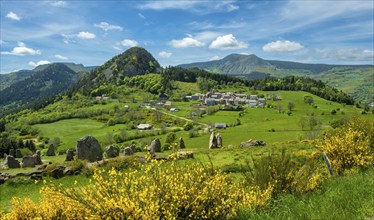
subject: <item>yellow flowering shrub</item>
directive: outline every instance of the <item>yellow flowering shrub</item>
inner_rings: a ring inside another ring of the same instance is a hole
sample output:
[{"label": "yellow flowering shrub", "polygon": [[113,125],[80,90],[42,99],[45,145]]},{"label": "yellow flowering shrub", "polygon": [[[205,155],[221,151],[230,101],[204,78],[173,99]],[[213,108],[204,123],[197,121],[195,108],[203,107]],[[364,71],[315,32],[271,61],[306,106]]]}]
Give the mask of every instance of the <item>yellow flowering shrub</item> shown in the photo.
[{"label": "yellow flowering shrub", "polygon": [[197,163],[180,164],[175,161],[167,162],[153,160],[148,163],[140,166],[140,169],[130,169],[125,171],[96,169],[94,174],[92,183],[84,187],[66,188],[59,186],[49,186],[42,189],[43,199],[37,204],[27,200],[29,204],[14,202],[12,211],[2,218],[7,219],[16,219],[27,212],[27,218],[37,218],[50,219],[54,218],[65,219],[81,219],[85,218],[92,219],[224,219],[234,216],[239,209],[245,207],[256,207],[264,205],[271,196],[272,190],[271,186],[261,190],[259,187],[244,187],[243,183],[232,182],[226,174],[209,171]]},{"label": "yellow flowering shrub", "polygon": [[327,136],[321,146],[321,148],[326,154],[330,160],[331,165],[334,171],[341,175],[345,171],[353,168],[356,166],[364,167],[368,167],[374,164],[374,153],[373,138],[369,135],[362,131],[356,128],[347,125],[337,129],[334,133]]},{"label": "yellow flowering shrub", "polygon": [[[310,156],[303,152],[303,156],[299,156],[296,158],[284,150],[283,148],[281,152],[274,152],[264,155],[260,158],[252,158],[253,166],[247,160],[247,168],[243,173],[246,179],[246,183],[252,186],[256,186],[263,190],[267,187],[272,186],[271,196],[276,196],[282,193],[303,193],[315,190],[320,186],[325,177],[324,173],[321,170],[320,166],[318,166],[318,160],[315,160],[313,152]],[[303,160],[301,162],[297,160]]]}]

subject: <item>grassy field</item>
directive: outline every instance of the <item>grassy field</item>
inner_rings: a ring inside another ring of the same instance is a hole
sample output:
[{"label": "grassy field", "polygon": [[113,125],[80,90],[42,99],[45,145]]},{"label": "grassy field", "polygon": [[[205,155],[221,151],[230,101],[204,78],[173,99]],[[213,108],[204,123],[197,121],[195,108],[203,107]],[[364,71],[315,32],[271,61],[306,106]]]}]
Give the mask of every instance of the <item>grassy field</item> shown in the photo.
[{"label": "grassy field", "polygon": [[[300,125],[300,119],[314,115],[322,122],[321,133],[330,129],[330,122],[352,115],[360,114],[361,110],[354,107],[327,101],[318,97],[305,92],[276,91],[282,99],[281,101],[268,101],[272,106],[282,105],[282,112],[274,108],[244,108],[244,115],[240,116],[238,111],[219,111],[211,115],[205,115],[198,121],[204,123],[226,123],[230,125],[240,120],[240,125],[216,131],[222,135],[225,148],[212,150],[208,149],[208,145],[210,133],[204,133],[202,128],[199,132],[199,136],[190,138],[189,132],[183,130],[176,132],[177,138],[181,137],[185,140],[186,150],[194,152],[196,160],[205,163],[212,163],[216,168],[231,172],[239,169],[241,164],[243,164],[253,156],[258,157],[268,152],[285,148],[294,154],[309,152],[315,148],[315,143],[302,140],[308,138],[309,127],[302,129]],[[68,119],[50,123],[32,125],[41,130],[42,136],[51,138],[60,137],[61,143],[58,150],[64,151],[69,148],[74,149],[78,139],[88,135],[96,137],[99,141],[103,140],[108,133],[117,133],[127,125],[121,124],[107,127],[106,123],[96,121],[92,119]],[[9,210],[11,196],[21,197],[30,196],[35,200],[39,199],[38,191],[41,185],[26,179],[20,179],[0,186],[1,193],[0,206],[2,210]],[[261,218],[293,218],[304,217],[300,213],[293,215],[289,213],[282,216],[272,212],[262,213],[245,210],[239,217],[243,219],[248,217]],[[191,105],[195,102],[173,102],[172,107],[179,108],[179,112],[171,113],[177,116],[184,117],[191,111]],[[239,148],[239,144],[250,139],[262,140],[268,143],[266,147]],[[84,183],[88,181],[83,175],[73,177],[66,177],[55,181],[69,185],[76,179]],[[65,155],[53,157],[41,157],[46,162],[63,163]],[[112,108],[116,105],[123,105],[117,102],[113,102],[106,105],[95,105],[88,108]],[[312,96],[317,107],[304,103],[304,95]],[[295,106],[290,117],[287,113],[287,102],[293,102]],[[314,197],[303,198],[306,205],[312,198],[317,201],[310,206],[318,206],[318,193]],[[146,137],[136,140],[137,145],[142,142],[150,143],[154,137]],[[26,169],[13,169],[11,173],[29,171],[34,168]],[[168,134],[156,135],[164,143]],[[127,141],[118,145],[122,147],[128,146],[132,141]],[[287,206],[281,207],[282,213],[292,209]],[[374,119],[372,114],[360,115],[368,119]],[[160,154],[165,156],[171,154],[173,149]],[[131,103],[131,108],[140,105],[140,103]],[[332,115],[331,110],[337,110],[336,114]],[[144,152],[138,152],[137,155],[144,155]],[[135,129],[127,132],[137,132]],[[191,85],[185,84],[186,89]],[[300,210],[307,209],[301,206]],[[298,198],[293,198],[295,203]],[[265,96],[268,92],[262,92]],[[52,111],[52,109],[45,110]]]}]

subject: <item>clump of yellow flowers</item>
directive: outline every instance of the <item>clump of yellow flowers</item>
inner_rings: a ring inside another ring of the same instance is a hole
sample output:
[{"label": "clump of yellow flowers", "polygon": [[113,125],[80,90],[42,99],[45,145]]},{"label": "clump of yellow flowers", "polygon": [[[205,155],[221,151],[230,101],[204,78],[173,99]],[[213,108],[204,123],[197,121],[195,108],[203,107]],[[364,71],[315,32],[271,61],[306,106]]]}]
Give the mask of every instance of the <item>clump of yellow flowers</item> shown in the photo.
[{"label": "clump of yellow flowers", "polygon": [[256,187],[247,187],[245,183],[234,182],[224,173],[205,168],[199,163],[182,163],[175,161],[167,162],[153,160],[135,169],[131,168],[125,171],[96,169],[94,174],[92,183],[82,187],[66,188],[59,186],[51,186],[43,187],[41,191],[43,198],[39,203],[35,203],[28,199],[21,201],[13,198],[13,208],[11,212],[4,215],[3,219],[28,219],[32,218],[49,219],[223,219],[233,217],[241,207],[258,207],[264,205],[271,196],[272,192],[272,186],[262,190]]},{"label": "clump of yellow flowers", "polygon": [[332,133],[327,136],[321,145],[321,149],[326,153],[330,160],[333,170],[339,174],[343,174],[344,172],[356,167],[366,168],[374,164],[374,125],[373,121],[365,121],[362,119],[357,118],[353,118],[342,126],[338,128]]}]

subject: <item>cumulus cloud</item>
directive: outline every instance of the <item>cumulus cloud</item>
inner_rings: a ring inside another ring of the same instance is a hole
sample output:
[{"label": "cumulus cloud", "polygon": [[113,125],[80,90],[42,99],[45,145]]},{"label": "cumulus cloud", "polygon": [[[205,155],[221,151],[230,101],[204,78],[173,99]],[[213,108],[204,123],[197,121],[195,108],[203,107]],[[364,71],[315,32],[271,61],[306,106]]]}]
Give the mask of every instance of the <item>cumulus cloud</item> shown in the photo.
[{"label": "cumulus cloud", "polygon": [[18,46],[13,48],[13,50],[11,51],[2,51],[1,54],[8,55],[24,56],[29,55],[40,55],[41,53],[41,51],[26,47],[26,44],[22,42],[18,42]]},{"label": "cumulus cloud", "polygon": [[125,39],[121,41],[120,44],[125,47],[133,47],[138,46],[138,42],[134,40],[129,39]]},{"label": "cumulus cloud", "polygon": [[235,49],[241,49],[249,47],[247,46],[249,45],[244,42],[239,41],[231,34],[227,34],[229,35],[225,35],[217,37],[210,45],[209,48],[216,49],[226,50]]},{"label": "cumulus cloud", "polygon": [[17,21],[21,20],[21,16],[20,18],[16,13],[12,12],[10,12],[5,16],[8,18],[13,20],[17,20]]},{"label": "cumulus cloud", "polygon": [[116,25],[112,25],[106,22],[102,22],[99,24],[94,24],[94,26],[102,29],[105,31],[113,30],[117,30],[121,31],[124,29],[120,26]]},{"label": "cumulus cloud", "polygon": [[64,56],[60,55],[57,54],[56,56],[55,54],[55,58],[62,60],[67,60],[68,58]]},{"label": "cumulus cloud", "polygon": [[161,53],[160,51],[158,55],[161,57],[165,58],[169,58],[172,54],[171,52],[161,51]]},{"label": "cumulus cloud", "polygon": [[37,62],[36,63],[32,61],[31,61],[27,64],[34,67],[36,67],[40,65],[50,64],[51,62],[47,60],[41,60]]},{"label": "cumulus cloud", "polygon": [[216,56],[211,57],[209,60],[212,61],[221,59],[221,57],[220,57],[216,55]]},{"label": "cumulus cloud", "polygon": [[172,40],[168,43],[175,48],[179,48],[196,47],[200,47],[205,45],[206,44],[202,42],[193,38],[190,34],[189,36],[184,38],[180,40]]},{"label": "cumulus cloud", "polygon": [[77,35],[78,38],[83,39],[92,39],[96,38],[96,35],[92,33],[88,32],[79,32]]},{"label": "cumulus cloud", "polygon": [[292,52],[300,50],[304,48],[304,46],[297,42],[285,40],[286,41],[279,41],[278,39],[278,41],[267,43],[269,44],[264,45],[262,49],[266,52]]}]

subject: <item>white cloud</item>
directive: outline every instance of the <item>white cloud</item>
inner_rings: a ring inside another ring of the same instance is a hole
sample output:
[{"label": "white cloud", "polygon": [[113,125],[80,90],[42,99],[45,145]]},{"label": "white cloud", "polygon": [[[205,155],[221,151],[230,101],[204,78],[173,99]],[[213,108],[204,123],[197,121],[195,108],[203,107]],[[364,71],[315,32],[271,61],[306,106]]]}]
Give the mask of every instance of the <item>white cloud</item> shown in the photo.
[{"label": "white cloud", "polygon": [[96,38],[96,35],[92,33],[88,32],[79,32],[77,35],[78,38],[85,39],[92,39]]},{"label": "white cloud", "polygon": [[197,1],[149,1],[151,2],[147,2],[139,6],[140,9],[163,10],[170,9],[188,9],[193,7],[199,4],[199,2]]},{"label": "white cloud", "polygon": [[125,39],[121,41],[120,44],[125,47],[133,47],[138,46],[138,42],[134,40],[129,39]]},{"label": "white cloud", "polygon": [[105,31],[112,30],[117,30],[121,31],[124,29],[120,26],[114,25],[112,25],[106,22],[102,22],[99,24],[94,24],[94,26],[102,29]]},{"label": "white cloud", "polygon": [[8,18],[13,20],[17,20],[17,21],[21,20],[21,16],[20,18],[16,13],[12,12],[10,12],[5,16]]},{"label": "white cloud", "polygon": [[7,51],[2,51],[1,54],[10,55],[22,56],[29,55],[40,55],[41,53],[41,51],[39,50],[35,50],[31,48],[26,47],[26,45],[22,42],[18,42],[18,46],[13,48],[13,50],[9,52]]},{"label": "white cloud", "polygon": [[175,48],[179,48],[196,47],[200,47],[205,45],[206,44],[202,42],[193,38],[192,37],[190,34],[189,36],[184,38],[180,40],[172,40],[168,43]]},{"label": "white cloud", "polygon": [[239,6],[233,5],[234,4],[229,4],[228,6],[227,4],[227,9],[229,12],[234,11],[239,9]]},{"label": "white cloud", "polygon": [[138,13],[138,16],[143,19],[147,19],[146,18],[142,13]]},{"label": "white cloud", "polygon": [[292,52],[300,50],[304,48],[304,46],[297,42],[285,40],[286,41],[279,41],[278,39],[278,41],[267,43],[269,44],[264,45],[262,49],[266,52]]},{"label": "white cloud", "polygon": [[172,54],[171,52],[161,51],[161,53],[160,51],[158,55],[161,57],[165,58],[169,58]]},{"label": "white cloud", "polygon": [[220,57],[216,55],[216,56],[211,57],[209,60],[212,61],[221,59],[221,57]]},{"label": "white cloud", "polygon": [[0,41],[0,45],[6,44],[8,42],[1,40]]},{"label": "white cloud", "polygon": [[67,2],[65,1],[55,1],[50,4],[53,6],[59,7],[63,7],[67,6]]},{"label": "white cloud", "polygon": [[123,51],[123,49],[117,46],[114,46],[112,47],[116,50]]},{"label": "white cloud", "polygon": [[343,48],[339,49],[324,49],[316,50],[317,56],[319,56],[324,59],[331,59],[329,58],[336,59],[342,61],[373,61],[374,59],[374,51],[372,50],[366,50],[355,48]]},{"label": "white cloud", "polygon": [[204,14],[216,12],[229,12],[240,9],[239,7],[233,4],[235,1],[228,0],[224,1],[199,1],[195,0],[187,1],[177,1],[148,1],[138,6],[139,9],[146,10],[167,10],[171,9],[184,10]]},{"label": "white cloud", "polygon": [[50,64],[51,62],[46,60],[42,60],[37,62],[36,63],[32,61],[31,61],[27,64],[34,67],[36,67],[40,65]]},{"label": "white cloud", "polygon": [[225,35],[217,37],[210,45],[209,48],[216,49],[226,50],[235,49],[240,49],[247,48],[248,46],[248,44],[244,42],[239,41],[231,34],[227,34],[229,35]]},{"label": "white cloud", "polygon": [[56,54],[58,55],[55,55],[55,58],[62,60],[68,60],[68,58],[64,56],[60,55]]}]

